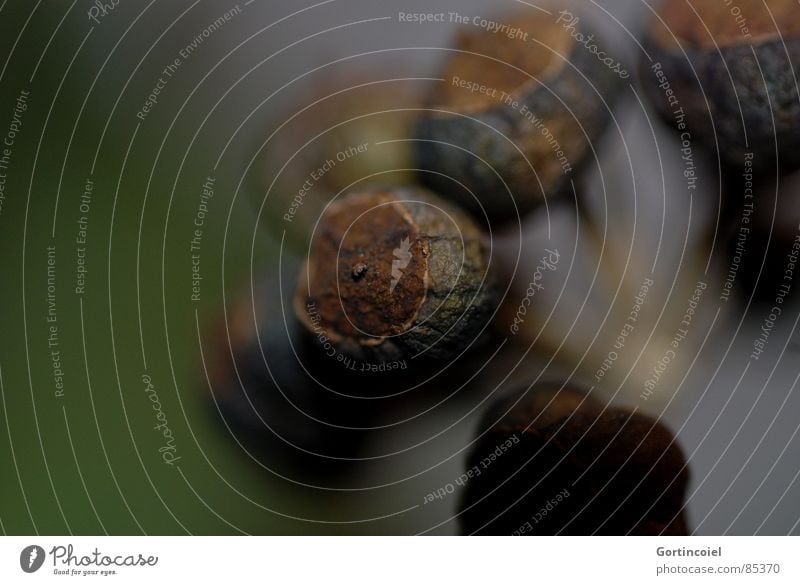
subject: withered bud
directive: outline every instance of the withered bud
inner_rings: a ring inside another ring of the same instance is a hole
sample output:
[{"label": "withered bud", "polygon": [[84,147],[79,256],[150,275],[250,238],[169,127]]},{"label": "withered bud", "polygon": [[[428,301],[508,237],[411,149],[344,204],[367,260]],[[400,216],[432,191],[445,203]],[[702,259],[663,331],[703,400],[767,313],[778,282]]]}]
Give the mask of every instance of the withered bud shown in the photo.
[{"label": "withered bud", "polygon": [[724,162],[738,166],[746,156],[754,155],[753,166],[771,169],[778,163],[780,172],[785,173],[800,167],[800,101],[796,81],[800,67],[800,24],[797,0],[740,0],[733,7],[726,3],[701,0],[667,0],[653,19],[645,41],[646,57],[639,63],[643,88],[661,116],[681,132],[682,148],[689,149],[695,140],[719,155]]},{"label": "withered bud", "polygon": [[617,408],[610,408],[580,391],[546,383],[496,402],[485,417],[479,431],[481,435],[468,459],[468,467],[477,466],[481,472],[466,484],[460,508],[460,520],[463,533],[552,535],[557,534],[582,535],[599,534],[614,535],[688,534],[683,509],[688,476],[684,457],[669,431],[660,423],[644,415]]},{"label": "withered bud", "polygon": [[576,39],[593,43],[595,52],[608,49],[584,27],[586,22],[566,11],[546,15],[532,12],[504,21],[512,35],[468,28],[459,35],[456,46],[441,75],[444,80],[435,86],[428,97],[424,114],[415,129],[417,165],[422,169],[421,180],[482,218],[486,215],[491,222],[511,221],[534,208],[548,197],[555,197],[568,191],[573,172],[591,156],[591,142],[599,137],[610,119],[610,100],[628,74],[619,62],[608,56],[609,65]]},{"label": "withered bud", "polygon": [[334,354],[338,352],[360,359],[393,360],[423,356],[436,360],[449,360],[469,347],[481,333],[496,308],[497,300],[489,270],[489,254],[484,234],[466,214],[423,189],[377,189],[349,194],[328,207],[313,235],[307,264],[300,279],[294,303],[297,317],[316,338],[322,350]]}]

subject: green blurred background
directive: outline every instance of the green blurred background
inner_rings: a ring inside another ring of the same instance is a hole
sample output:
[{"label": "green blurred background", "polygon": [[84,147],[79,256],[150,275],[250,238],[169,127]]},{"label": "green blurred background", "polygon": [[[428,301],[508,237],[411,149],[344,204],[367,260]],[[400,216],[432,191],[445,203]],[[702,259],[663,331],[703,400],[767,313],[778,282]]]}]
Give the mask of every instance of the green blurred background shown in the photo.
[{"label": "green blurred background", "polygon": [[[9,2],[0,11],[0,56],[3,63],[0,126],[5,136],[20,90],[31,92],[13,147],[0,223],[1,278],[0,305],[3,434],[0,438],[0,522],[5,533],[80,534],[220,534],[309,531],[308,524],[286,519],[294,514],[320,520],[348,515],[346,501],[332,513],[323,493],[308,499],[296,486],[280,485],[246,458],[222,432],[212,413],[200,355],[197,322],[202,332],[221,315],[223,291],[236,291],[248,280],[253,236],[256,265],[271,261],[277,248],[256,230],[253,204],[237,186],[244,167],[242,150],[253,145],[254,128],[264,127],[265,113],[223,154],[223,143],[241,121],[239,97],[214,103],[247,69],[236,55],[212,72],[211,67],[262,24],[250,26],[244,12],[217,30],[180,64],[144,121],[135,117],[167,64],[216,19],[235,6],[212,3],[121,3],[96,23],[87,18],[91,3]],[[209,175],[216,179],[201,241],[202,301],[193,302],[189,244],[204,182]],[[64,391],[57,397],[48,339],[47,248],[55,245],[55,309]],[[158,450],[164,444],[141,376],[150,375],[175,439],[177,465],[165,465]],[[85,294],[76,294],[78,219],[88,216]],[[81,196],[88,178],[94,185],[89,213],[81,213]],[[237,91],[247,94],[265,80],[263,74],[243,82]],[[262,34],[261,45],[277,46]]]}]

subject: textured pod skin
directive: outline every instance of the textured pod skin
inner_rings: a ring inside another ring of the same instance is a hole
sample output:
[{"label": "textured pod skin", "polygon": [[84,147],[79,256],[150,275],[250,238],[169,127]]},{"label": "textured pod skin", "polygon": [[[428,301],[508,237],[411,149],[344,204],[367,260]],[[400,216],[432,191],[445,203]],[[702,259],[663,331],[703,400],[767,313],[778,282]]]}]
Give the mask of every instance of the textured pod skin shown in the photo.
[{"label": "textured pod skin", "polygon": [[421,354],[434,361],[450,360],[468,348],[481,333],[497,306],[496,293],[489,269],[489,257],[483,234],[468,216],[434,195],[419,189],[376,190],[349,194],[326,209],[312,240],[308,263],[299,282],[294,304],[297,317],[318,340],[324,351],[338,351],[356,359],[384,362],[416,357]]},{"label": "textured pod skin", "polygon": [[746,153],[753,153],[755,167],[773,166],[777,160],[782,173],[800,167],[800,96],[797,85],[800,74],[800,29],[796,3],[785,0],[767,2],[782,30],[778,31],[761,1],[748,0],[738,3],[749,24],[749,37],[731,28],[733,19],[724,3],[694,3],[704,21],[694,16],[683,1],[669,0],[660,11],[667,25],[655,20],[645,41],[645,48],[652,60],[643,59],[639,64],[643,88],[658,112],[671,125],[676,126],[675,104],[670,104],[653,68],[659,65],[685,114],[685,130],[695,139],[721,156],[724,162],[741,165]]},{"label": "textured pod skin", "polygon": [[[688,531],[682,509],[688,478],[683,455],[667,429],[650,418],[619,409],[611,409],[577,391],[555,385],[541,385],[496,403],[485,416],[479,432],[487,432],[478,439],[467,461],[468,469],[476,465],[482,472],[466,483],[459,514],[462,532],[466,534],[586,535],[595,534],[618,535],[686,535]],[[498,445],[508,445],[512,445],[498,456]]]},{"label": "textured pod skin", "polygon": [[[533,76],[524,75],[524,82],[514,87],[497,87],[499,96],[493,103],[473,104],[452,103],[437,90],[429,97],[426,112],[415,129],[417,165],[422,170],[421,180],[483,219],[485,213],[492,222],[508,221],[533,209],[547,197],[556,196],[568,190],[574,169],[591,156],[590,144],[600,136],[610,119],[609,102],[621,84],[620,77],[583,46],[576,45],[554,17],[529,18],[513,23],[529,31],[533,38],[544,38],[543,43],[564,58],[551,54],[549,63],[540,72],[522,62],[518,53],[501,59]],[[488,59],[471,74],[472,82],[493,84],[483,69],[509,67]],[[550,50],[530,40],[527,49],[533,53]],[[468,35],[459,45],[459,50],[467,50],[473,40]],[[518,102],[516,106],[506,103],[500,91],[511,95]],[[445,84],[452,84],[453,78],[446,70],[442,76]],[[530,112],[542,125],[525,116],[525,112]],[[466,189],[460,187],[453,181],[460,181]],[[556,147],[547,133],[555,140]]]}]

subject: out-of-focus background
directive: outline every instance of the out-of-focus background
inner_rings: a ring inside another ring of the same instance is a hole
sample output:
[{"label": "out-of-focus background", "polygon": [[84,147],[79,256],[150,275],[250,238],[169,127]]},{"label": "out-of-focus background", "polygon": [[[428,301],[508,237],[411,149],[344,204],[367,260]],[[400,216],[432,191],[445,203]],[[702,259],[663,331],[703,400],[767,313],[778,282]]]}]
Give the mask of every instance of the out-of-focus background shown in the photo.
[{"label": "out-of-focus background", "polygon": [[[322,205],[335,194],[318,186],[295,222],[282,219],[307,174],[331,155],[316,148],[337,124],[340,135],[353,125],[353,143],[365,142],[384,167],[381,182],[409,181],[403,142],[409,118],[435,80],[459,26],[452,22],[400,23],[398,12],[451,12],[501,21],[505,14],[535,10],[533,2],[423,1],[221,2],[7,2],[0,3],[0,137],[5,138],[0,216],[0,531],[9,534],[340,534],[455,533],[457,494],[425,504],[425,496],[458,479],[479,416],[491,397],[538,379],[575,380],[602,398],[658,416],[674,431],[690,463],[689,518],[695,534],[783,534],[800,532],[797,364],[796,305],[785,306],[759,359],[749,359],[774,302],[760,303],[742,286],[728,302],[720,294],[732,257],[715,157],[698,151],[698,190],[687,191],[679,140],[648,107],[634,74],[622,86],[607,134],[593,146],[594,160],[576,182],[573,201],[551,201],[519,224],[493,234],[493,248],[521,288],[509,291],[509,303],[516,306],[546,248],[563,255],[527,322],[527,327],[467,391],[448,393],[423,413],[416,403],[389,415],[345,476],[309,478],[302,470],[264,465],[238,443],[214,406],[209,380],[216,353],[227,349],[225,322],[247,311],[253,289],[268,306],[258,314],[282,330],[306,242]],[[566,6],[595,28],[605,48],[633,73],[644,55],[639,42],[654,7],[642,0],[611,0]],[[685,340],[652,395],[642,400],[642,389],[679,328],[698,282],[705,287]],[[652,279],[640,324],[606,376],[596,377],[646,279]],[[338,165],[339,182],[361,182],[355,160]],[[776,195],[768,190],[755,205],[774,209]]]}]

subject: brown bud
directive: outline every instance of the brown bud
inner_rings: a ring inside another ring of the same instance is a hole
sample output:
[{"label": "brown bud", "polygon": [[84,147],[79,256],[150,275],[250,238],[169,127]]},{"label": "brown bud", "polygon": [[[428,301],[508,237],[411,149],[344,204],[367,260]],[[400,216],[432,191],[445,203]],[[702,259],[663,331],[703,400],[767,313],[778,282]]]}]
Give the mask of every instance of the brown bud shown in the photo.
[{"label": "brown bud", "polygon": [[489,275],[489,256],[483,234],[466,214],[431,194],[417,189],[387,189],[354,193],[330,204],[313,235],[308,261],[300,280],[294,302],[296,315],[325,351],[332,348],[358,359],[393,360],[424,355],[433,359],[448,360],[468,348],[484,328],[496,307],[496,297]]},{"label": "brown bud", "polygon": [[605,100],[611,97],[625,72],[618,63],[616,72],[574,39],[588,36],[582,21],[566,12],[549,15],[533,13],[507,21],[514,34],[469,30],[458,37],[457,51],[444,67],[443,78],[428,98],[426,114],[419,123],[415,133],[418,165],[423,169],[422,180],[483,218],[485,213],[493,221],[511,220],[533,208],[547,196],[555,196],[569,187],[572,171],[590,155],[589,144],[601,134],[611,116]]},{"label": "brown bud", "polygon": [[740,166],[747,152],[753,152],[755,166],[772,166],[776,160],[776,146],[782,173],[800,167],[800,101],[796,81],[800,59],[800,22],[796,0],[742,0],[731,6],[723,2],[667,0],[653,20],[645,45],[647,53],[640,65],[642,85],[661,116],[670,124],[679,128],[686,139],[695,139],[718,153],[724,161]]},{"label": "brown bud", "polygon": [[558,534],[686,534],[687,530],[682,509],[688,476],[684,457],[669,431],[658,422],[638,413],[607,407],[600,402],[575,390],[553,385],[540,385],[497,402],[485,417],[475,446],[468,459],[468,467],[476,466],[481,472],[467,483],[460,509],[461,528],[464,533],[553,535]]}]

